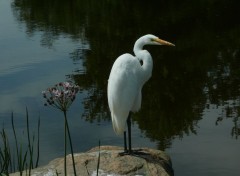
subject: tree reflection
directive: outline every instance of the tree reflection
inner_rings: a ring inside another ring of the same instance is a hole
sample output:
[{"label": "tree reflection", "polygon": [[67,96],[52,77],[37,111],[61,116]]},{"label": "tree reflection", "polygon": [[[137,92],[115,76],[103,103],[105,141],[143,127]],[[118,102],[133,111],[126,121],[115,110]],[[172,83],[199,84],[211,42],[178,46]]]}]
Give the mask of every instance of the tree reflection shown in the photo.
[{"label": "tree reflection", "polygon": [[232,128],[231,135],[237,139],[240,134],[240,124],[239,120],[240,96],[240,70],[239,66],[240,62],[239,57],[240,59],[240,54],[239,49],[235,50],[229,49],[224,51],[219,52],[217,56],[217,65],[208,72],[208,78],[207,85],[205,90],[210,103],[215,104],[222,107],[222,116],[218,117],[216,121],[216,126],[225,118],[232,118],[234,126]]},{"label": "tree reflection", "polygon": [[240,38],[239,33],[240,25],[234,20],[234,16],[238,13],[239,1],[218,0],[206,1],[201,0],[196,2],[170,0],[166,1],[152,1],[147,3],[143,1],[105,1],[81,0],[77,1],[41,0],[15,0],[12,5],[16,18],[27,25],[27,33],[30,37],[36,31],[42,31],[42,45],[51,47],[60,34],[68,34],[73,40],[81,38],[89,43],[91,50],[77,47],[70,55],[74,62],[80,59],[84,61],[85,70],[76,70],[74,74],[67,76],[81,86],[82,91],[86,91],[88,96],[83,103],[85,109],[84,118],[88,121],[110,120],[107,102],[107,95],[106,91],[108,75],[115,58],[124,53],[128,52],[132,53],[133,44],[138,37],[147,33],[153,33],[176,44],[176,49],[147,47],[152,54],[154,61],[153,77],[143,88],[143,101],[141,111],[134,115],[134,121],[138,123],[141,130],[148,138],[159,141],[159,148],[163,149],[171,145],[171,140],[177,136],[181,137],[185,134],[196,133],[197,122],[201,119],[203,110],[210,104],[222,105],[226,110],[222,117],[215,120],[217,125],[223,118],[233,117],[233,126],[232,135],[236,137],[239,135],[239,92],[240,82],[239,78],[240,72],[239,54]]}]

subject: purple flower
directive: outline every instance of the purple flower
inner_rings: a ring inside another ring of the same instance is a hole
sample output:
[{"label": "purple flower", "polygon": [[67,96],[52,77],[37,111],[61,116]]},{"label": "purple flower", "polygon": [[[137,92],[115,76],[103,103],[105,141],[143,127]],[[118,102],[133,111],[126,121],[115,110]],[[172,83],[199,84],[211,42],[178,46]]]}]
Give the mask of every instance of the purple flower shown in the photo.
[{"label": "purple flower", "polygon": [[50,105],[63,111],[67,111],[70,106],[75,99],[76,95],[77,94],[79,90],[79,86],[74,85],[73,83],[67,82],[61,82],[57,84],[56,84],[52,87],[48,88],[46,91],[42,91],[43,97],[44,98],[46,99],[45,106]]}]

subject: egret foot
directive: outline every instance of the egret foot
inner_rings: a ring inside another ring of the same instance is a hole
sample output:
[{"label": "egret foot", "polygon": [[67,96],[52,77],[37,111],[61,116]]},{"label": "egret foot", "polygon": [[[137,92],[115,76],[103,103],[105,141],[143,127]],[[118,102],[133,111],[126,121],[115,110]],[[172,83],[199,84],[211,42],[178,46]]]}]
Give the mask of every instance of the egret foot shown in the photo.
[{"label": "egret foot", "polygon": [[129,155],[133,156],[140,157],[144,155],[149,155],[147,153],[143,152],[142,153],[142,149],[136,149],[134,150],[125,150],[124,152],[120,152],[119,154],[120,156]]}]

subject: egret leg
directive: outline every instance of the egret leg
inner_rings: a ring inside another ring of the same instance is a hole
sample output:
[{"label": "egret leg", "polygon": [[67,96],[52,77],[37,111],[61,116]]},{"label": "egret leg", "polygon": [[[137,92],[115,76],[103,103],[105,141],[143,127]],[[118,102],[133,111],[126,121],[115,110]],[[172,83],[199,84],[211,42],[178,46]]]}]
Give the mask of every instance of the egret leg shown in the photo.
[{"label": "egret leg", "polygon": [[124,153],[127,153],[127,142],[126,135],[126,131],[124,131]]},{"label": "egret leg", "polygon": [[118,154],[123,155],[131,154],[132,153],[131,144],[131,125],[130,112],[127,119],[128,136],[129,140],[128,138],[129,143],[128,146],[129,144],[129,149],[127,149],[127,135],[125,130],[124,132],[124,152]]},{"label": "egret leg", "polygon": [[119,155],[123,156],[124,155],[132,155],[138,157],[143,157],[143,159],[145,155],[149,155],[146,153],[142,152],[142,149],[140,149],[132,150],[131,135],[131,112],[130,112],[127,119],[128,136],[128,150],[127,147],[127,141],[126,137],[127,139],[126,131],[124,131],[124,152],[119,153]]},{"label": "egret leg", "polygon": [[128,153],[131,154],[132,153],[131,138],[131,113],[130,111],[128,118],[127,119],[128,133],[128,143],[129,141],[128,146],[129,144]]}]

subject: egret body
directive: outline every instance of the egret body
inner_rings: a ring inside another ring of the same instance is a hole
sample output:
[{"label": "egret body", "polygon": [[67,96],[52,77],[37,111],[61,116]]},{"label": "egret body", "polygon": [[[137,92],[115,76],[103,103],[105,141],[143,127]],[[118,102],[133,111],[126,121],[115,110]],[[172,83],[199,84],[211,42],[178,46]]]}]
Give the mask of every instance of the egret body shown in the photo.
[{"label": "egret body", "polygon": [[[112,123],[115,133],[119,135],[124,134],[124,149],[126,153],[132,153],[131,144],[131,125],[130,112],[138,112],[141,106],[142,96],[141,90],[144,84],[148,81],[152,74],[153,63],[152,58],[150,54],[147,50],[143,50],[144,45],[163,45],[174,46],[174,44],[163,40],[153,35],[149,34],[139,38],[135,43],[133,51],[134,51],[135,56],[128,54],[124,54],[118,57],[115,61],[112,67],[109,78],[107,91],[108,93],[108,103],[111,113]],[[128,127],[128,133],[129,147],[127,150],[126,139],[126,131],[125,133],[126,122]]]}]

